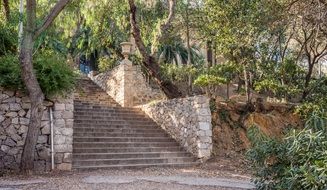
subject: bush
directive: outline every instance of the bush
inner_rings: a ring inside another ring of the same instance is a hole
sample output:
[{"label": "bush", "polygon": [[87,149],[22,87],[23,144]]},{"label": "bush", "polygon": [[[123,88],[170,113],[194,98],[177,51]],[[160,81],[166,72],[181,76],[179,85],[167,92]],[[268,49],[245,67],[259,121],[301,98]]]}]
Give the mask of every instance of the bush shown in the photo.
[{"label": "bush", "polygon": [[[43,52],[35,56],[34,63],[34,68],[36,71],[36,75],[42,90],[46,96],[49,96],[57,94],[63,94],[64,92],[72,90],[74,87],[76,76],[72,69],[67,65],[65,59],[61,56],[53,53],[47,52]],[[2,87],[9,88],[15,90],[25,90],[23,82],[21,76],[21,71],[17,56],[13,55],[8,55],[0,57],[0,86]]]},{"label": "bush", "polygon": [[258,189],[279,189],[277,190],[292,189],[296,190],[299,189],[322,190],[327,188],[327,145],[326,122],[317,122],[322,120],[316,115],[312,115],[311,121],[308,120],[307,124],[303,130],[292,130],[281,140],[270,138],[263,134],[255,127],[251,128],[248,135],[253,147],[247,152],[247,156],[252,163],[252,166],[255,172],[255,179],[254,181]]}]

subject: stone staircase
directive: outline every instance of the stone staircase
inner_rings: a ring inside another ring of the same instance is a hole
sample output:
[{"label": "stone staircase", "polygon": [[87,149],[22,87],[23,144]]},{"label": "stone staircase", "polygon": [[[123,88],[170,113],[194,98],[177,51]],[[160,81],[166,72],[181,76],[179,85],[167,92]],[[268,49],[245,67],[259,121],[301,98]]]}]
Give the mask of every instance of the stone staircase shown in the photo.
[{"label": "stone staircase", "polygon": [[196,160],[191,154],[186,152],[153,121],[143,113],[140,109],[134,108],[123,108],[109,96],[98,86],[88,79],[79,79],[79,90],[75,93],[74,108],[74,126],[73,149],[73,169],[80,169],[120,168],[131,168],[156,167],[168,166],[173,167],[190,166],[194,165]]}]

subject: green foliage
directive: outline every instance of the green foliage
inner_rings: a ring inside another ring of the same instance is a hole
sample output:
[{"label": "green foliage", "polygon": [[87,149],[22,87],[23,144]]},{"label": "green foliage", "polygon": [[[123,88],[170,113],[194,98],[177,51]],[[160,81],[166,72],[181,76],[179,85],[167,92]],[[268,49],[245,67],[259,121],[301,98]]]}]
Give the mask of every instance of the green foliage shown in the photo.
[{"label": "green foliage", "polygon": [[[34,63],[34,67],[36,71],[37,78],[42,90],[45,94],[47,96],[58,94],[63,94],[64,92],[73,90],[75,82],[76,75],[70,67],[66,64],[66,60],[60,55],[48,52],[43,52],[35,56]],[[0,57],[0,86],[16,90],[24,90],[24,85],[21,76],[21,71],[17,56],[9,54],[5,56]]]},{"label": "green foliage", "polygon": [[8,54],[5,56],[0,56],[0,86],[3,87],[11,89],[22,89],[23,87],[20,70],[20,65],[19,65],[17,56],[12,54]]},{"label": "green foliage", "polygon": [[99,62],[98,67],[100,72],[104,72],[112,69],[116,66],[119,64],[117,63],[119,63],[117,58],[111,58],[107,56],[103,57],[98,59]]},{"label": "green foliage", "polygon": [[166,80],[168,80],[178,82],[187,81],[189,75],[195,76],[196,75],[199,73],[199,70],[192,65],[184,65],[166,64],[161,64],[161,73]]},{"label": "green foliage", "polygon": [[293,190],[301,189],[324,190],[327,186],[327,145],[326,122],[320,122],[327,118],[321,118],[313,113],[306,123],[306,127],[302,130],[291,130],[283,139],[279,140],[268,137],[261,132],[255,127],[250,129],[248,135],[252,143],[252,148],[247,153],[248,158],[252,162],[252,166],[255,171],[255,179],[254,181],[258,189],[278,189],[282,190],[287,189]]},{"label": "green foliage", "polygon": [[221,77],[208,74],[203,74],[199,76],[198,77],[194,82],[194,84],[201,87],[205,87],[216,86],[223,84],[227,83],[226,82],[226,79]]}]

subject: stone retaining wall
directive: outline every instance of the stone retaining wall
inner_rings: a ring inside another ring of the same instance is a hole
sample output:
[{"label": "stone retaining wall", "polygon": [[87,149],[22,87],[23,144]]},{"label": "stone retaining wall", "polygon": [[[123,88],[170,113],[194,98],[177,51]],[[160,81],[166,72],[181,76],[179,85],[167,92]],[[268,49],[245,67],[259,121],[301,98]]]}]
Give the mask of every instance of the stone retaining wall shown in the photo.
[{"label": "stone retaining wall", "polygon": [[[30,120],[30,106],[31,106],[29,98],[20,92],[7,91],[0,87],[0,170],[5,170],[9,169],[13,170],[18,169],[21,161],[21,156]],[[54,100],[54,141],[56,168],[60,170],[70,170],[72,165],[72,151],[73,129],[73,100],[72,96],[67,98],[58,98]],[[42,118],[42,122],[41,126],[35,151],[35,162],[34,162],[36,170],[43,171],[50,170],[51,166],[50,128],[50,122],[49,107],[44,107],[45,110]],[[53,103],[47,102],[45,103],[49,106]]]},{"label": "stone retaining wall", "polygon": [[211,154],[212,148],[212,135],[211,114],[209,104],[209,98],[202,96],[197,96],[180,99],[165,100],[158,102],[153,102],[139,107],[156,122],[171,136],[184,147],[187,151],[191,153],[198,158],[205,159],[209,158]]},{"label": "stone retaining wall", "polygon": [[159,89],[155,89],[150,86],[146,81],[142,73],[140,66],[133,65],[129,60],[123,60],[120,65],[116,67],[112,70],[104,73],[101,73],[95,76],[89,76],[93,81],[104,90],[121,105],[124,107],[131,107],[140,105],[148,103],[151,101],[164,99],[165,97],[164,93]]}]

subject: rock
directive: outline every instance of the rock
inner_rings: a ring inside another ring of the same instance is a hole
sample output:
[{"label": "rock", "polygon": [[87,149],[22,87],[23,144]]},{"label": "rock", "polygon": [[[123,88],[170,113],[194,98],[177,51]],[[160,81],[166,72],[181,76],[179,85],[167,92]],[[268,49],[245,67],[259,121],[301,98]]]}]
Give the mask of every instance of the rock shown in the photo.
[{"label": "rock", "polygon": [[48,107],[52,107],[53,106],[53,102],[48,101],[44,101],[43,104],[44,106]]},{"label": "rock", "polygon": [[5,116],[4,118],[1,114],[0,117],[0,123],[4,121],[5,120]]},{"label": "rock", "polygon": [[30,103],[31,102],[29,97],[25,96],[23,97],[22,98],[22,102],[26,103]]},{"label": "rock", "polygon": [[20,104],[16,103],[10,103],[9,106],[11,111],[18,111],[22,109]]},{"label": "rock", "polygon": [[17,147],[16,148],[12,148],[8,151],[8,155],[14,155],[18,154],[19,150]]},{"label": "rock", "polygon": [[73,112],[74,110],[74,105],[72,104],[66,104],[65,106],[65,110],[68,111]]},{"label": "rock", "polygon": [[11,91],[4,91],[5,92],[2,92],[10,97],[14,96],[15,94],[15,92]]},{"label": "rock", "polygon": [[48,136],[44,135],[40,135],[38,138],[37,143],[42,144],[46,144],[48,141]]},{"label": "rock", "polygon": [[74,117],[74,116],[73,112],[69,111],[65,111],[63,114],[63,119],[73,119]]},{"label": "rock", "polygon": [[49,160],[50,156],[50,149],[45,147],[42,147],[37,150],[37,151],[39,159],[44,160]]},{"label": "rock", "polygon": [[17,125],[18,123],[19,125],[19,119],[18,118],[14,118],[11,120],[11,124]]},{"label": "rock", "polygon": [[3,144],[9,146],[10,147],[14,147],[16,144],[16,142],[10,138],[7,138],[4,142]]},{"label": "rock", "polygon": [[31,103],[22,103],[22,107],[21,105],[22,109],[26,110],[31,108]]},{"label": "rock", "polygon": [[18,113],[18,114],[20,117],[24,117],[26,115],[26,111],[22,110],[21,109]]},{"label": "rock", "polygon": [[46,121],[50,120],[49,112],[48,111],[44,111],[42,117],[42,121]]},{"label": "rock", "polygon": [[41,130],[41,133],[44,135],[49,135],[51,131],[50,132],[51,128],[50,130],[50,124],[47,124],[46,126],[45,124]]},{"label": "rock", "polygon": [[8,152],[10,149],[10,147],[6,145],[1,145],[0,149],[2,149],[0,150],[6,153],[8,153]]},{"label": "rock", "polygon": [[26,118],[20,118],[19,121],[20,124],[23,125],[29,125],[30,121],[30,119]]},{"label": "rock", "polygon": [[54,157],[55,163],[58,164],[62,163],[63,162],[63,158],[64,154],[62,153],[56,153]]},{"label": "rock", "polygon": [[17,117],[18,115],[18,113],[16,112],[9,112],[4,116],[9,117]]},{"label": "rock", "polygon": [[21,136],[17,135],[19,134],[13,134],[15,135],[11,135],[11,138],[16,142],[20,141],[21,140],[22,140]]},{"label": "rock", "polygon": [[210,124],[205,122],[199,122],[199,129],[202,130],[209,130],[210,128]]},{"label": "rock", "polygon": [[73,128],[74,122],[74,120],[72,119],[66,119],[65,127],[68,128]]},{"label": "rock", "polygon": [[8,111],[9,109],[9,105],[7,104],[0,104],[0,111]]},{"label": "rock", "polygon": [[54,122],[55,127],[58,128],[64,128],[65,126],[65,120],[63,119],[56,119]]},{"label": "rock", "polygon": [[18,134],[22,134],[27,133],[28,129],[28,126],[24,125],[20,125],[20,128],[18,130]]},{"label": "rock", "polygon": [[9,98],[10,97],[6,94],[0,94],[0,101],[2,101]]},{"label": "rock", "polygon": [[6,133],[10,135],[13,135],[17,133],[17,131],[14,125],[11,125],[5,129]]},{"label": "rock", "polygon": [[64,111],[65,109],[65,104],[57,103],[55,103],[54,108],[55,111]]},{"label": "rock", "polygon": [[63,162],[68,163],[72,163],[72,153],[64,153],[63,160]]},{"label": "rock", "polygon": [[68,163],[62,163],[58,165],[57,166],[58,171],[59,170],[66,171],[70,171],[72,168],[72,164]]}]

